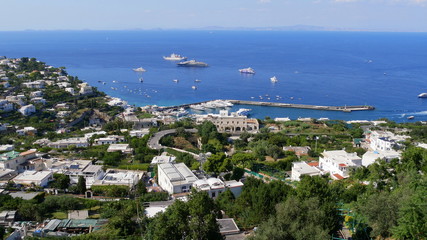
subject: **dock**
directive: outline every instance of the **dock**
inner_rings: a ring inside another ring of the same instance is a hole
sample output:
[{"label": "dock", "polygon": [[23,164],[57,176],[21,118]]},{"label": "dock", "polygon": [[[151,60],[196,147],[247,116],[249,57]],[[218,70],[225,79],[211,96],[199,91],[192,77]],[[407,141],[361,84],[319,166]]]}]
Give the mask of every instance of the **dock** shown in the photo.
[{"label": "dock", "polygon": [[357,111],[374,110],[375,108],[376,107],[366,105],[346,106],[324,106],[316,105],[294,104],[287,103],[267,102],[247,101],[241,100],[227,100],[234,104],[245,105],[267,106],[275,107],[290,108],[307,109],[316,110],[337,111],[348,112]]},{"label": "dock", "polygon": [[[356,111],[360,111],[373,110],[376,108],[373,106],[365,105],[343,106],[325,106],[317,105],[295,104],[288,103],[270,102],[249,101],[241,100],[223,100],[228,101],[234,104],[241,105],[253,105],[258,106],[279,107],[286,108],[309,109],[313,110],[336,111],[349,112]],[[191,105],[195,105],[205,103],[211,101],[205,101],[201,102],[188,104],[184,104],[176,106],[162,107],[162,110],[169,110],[182,108],[186,109]]]}]

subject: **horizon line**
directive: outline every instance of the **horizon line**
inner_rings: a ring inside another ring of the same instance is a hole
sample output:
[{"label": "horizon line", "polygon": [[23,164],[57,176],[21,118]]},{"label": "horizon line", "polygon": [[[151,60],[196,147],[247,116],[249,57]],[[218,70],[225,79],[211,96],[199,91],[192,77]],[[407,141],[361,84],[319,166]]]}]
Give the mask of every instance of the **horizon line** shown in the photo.
[{"label": "horizon line", "polygon": [[346,28],[320,27],[318,26],[304,25],[295,25],[291,26],[263,27],[232,27],[210,26],[204,27],[182,28],[139,28],[117,29],[32,29],[10,30],[0,30],[0,32],[40,32],[71,31],[91,31],[95,32],[106,31],[245,31],[286,32],[371,32],[398,33],[427,33],[427,30],[404,30],[382,29],[368,29]]}]

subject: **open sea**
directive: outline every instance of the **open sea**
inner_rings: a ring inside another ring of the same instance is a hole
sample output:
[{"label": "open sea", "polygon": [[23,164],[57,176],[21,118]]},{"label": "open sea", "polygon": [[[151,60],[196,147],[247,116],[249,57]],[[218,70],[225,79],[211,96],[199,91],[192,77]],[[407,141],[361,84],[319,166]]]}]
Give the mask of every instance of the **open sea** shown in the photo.
[{"label": "open sea", "polygon": [[[155,105],[165,106],[219,99],[234,99],[322,105],[371,105],[377,108],[373,111],[350,112],[352,113],[253,106],[234,106],[233,110],[243,107],[252,109],[251,116],[256,118],[273,117],[289,117],[293,119],[305,117],[351,120],[372,120],[384,118],[399,122],[408,121],[406,116],[415,115],[414,121],[427,121],[427,99],[417,98],[418,93],[427,92],[427,33],[323,32],[230,31],[42,31],[0,32],[0,55],[14,58],[23,57],[34,57],[56,67],[65,66],[70,75],[75,75],[111,96],[118,97],[138,106]],[[210,64],[208,68],[193,68],[177,67],[176,62],[166,61],[161,57],[175,53]],[[242,75],[237,69],[251,67],[256,70],[256,75]],[[143,66],[147,71],[140,76],[131,69]],[[269,80],[274,75],[280,80],[274,84]],[[141,84],[139,77],[145,79]],[[178,79],[178,84],[172,81]],[[197,86],[196,91],[191,88]]]}]

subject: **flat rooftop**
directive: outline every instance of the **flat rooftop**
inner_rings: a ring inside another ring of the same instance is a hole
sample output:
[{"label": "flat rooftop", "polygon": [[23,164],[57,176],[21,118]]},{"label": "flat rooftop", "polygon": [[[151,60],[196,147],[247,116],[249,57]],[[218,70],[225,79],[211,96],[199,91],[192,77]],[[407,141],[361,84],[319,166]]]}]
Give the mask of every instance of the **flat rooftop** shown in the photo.
[{"label": "flat rooftop", "polygon": [[194,181],[198,180],[198,179],[184,163],[179,163],[175,164],[169,163],[163,163],[165,164],[160,164],[159,167],[160,168],[164,171],[167,177],[171,182],[182,181],[194,182]]}]

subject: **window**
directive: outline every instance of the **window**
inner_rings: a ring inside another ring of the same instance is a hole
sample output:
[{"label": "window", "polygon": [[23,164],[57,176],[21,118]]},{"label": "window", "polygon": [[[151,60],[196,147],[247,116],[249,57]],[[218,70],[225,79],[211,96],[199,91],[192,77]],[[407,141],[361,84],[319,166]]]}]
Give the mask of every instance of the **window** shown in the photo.
[{"label": "window", "polygon": [[212,198],[215,198],[215,194],[216,196],[215,192],[212,192]]}]

